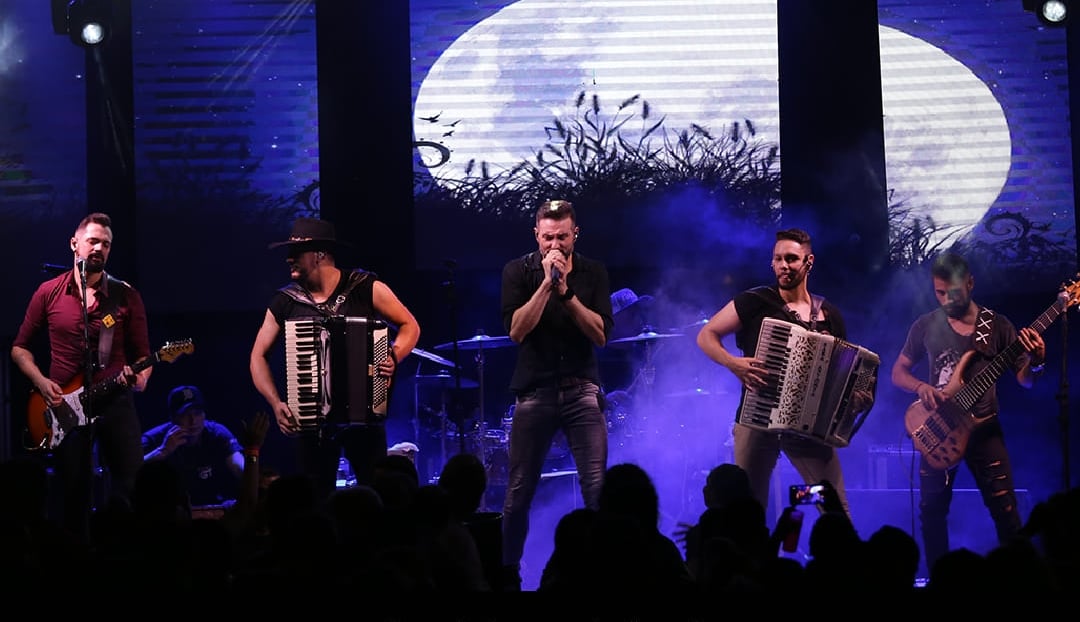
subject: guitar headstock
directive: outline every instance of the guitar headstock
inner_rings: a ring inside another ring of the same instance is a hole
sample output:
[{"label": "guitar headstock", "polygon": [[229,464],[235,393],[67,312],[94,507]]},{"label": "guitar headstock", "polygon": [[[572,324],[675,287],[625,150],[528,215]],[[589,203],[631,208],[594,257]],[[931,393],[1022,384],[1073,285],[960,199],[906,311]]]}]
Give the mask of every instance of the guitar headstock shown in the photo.
[{"label": "guitar headstock", "polygon": [[1073,279],[1063,284],[1059,296],[1059,300],[1061,300],[1065,309],[1080,303],[1080,272]]},{"label": "guitar headstock", "polygon": [[194,349],[193,343],[191,339],[183,339],[185,340],[167,342],[158,352],[158,359],[164,361],[171,362],[180,356],[186,354],[191,354]]}]

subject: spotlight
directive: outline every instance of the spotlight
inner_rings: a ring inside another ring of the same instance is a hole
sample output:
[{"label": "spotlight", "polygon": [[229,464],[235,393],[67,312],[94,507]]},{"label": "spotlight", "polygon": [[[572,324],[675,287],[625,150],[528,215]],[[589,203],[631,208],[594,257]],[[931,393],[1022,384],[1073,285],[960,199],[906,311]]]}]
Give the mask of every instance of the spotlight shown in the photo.
[{"label": "spotlight", "polygon": [[1023,6],[1025,11],[1033,12],[1044,25],[1057,27],[1065,25],[1068,19],[1069,7],[1068,0],[1023,0]]},{"label": "spotlight", "polygon": [[85,47],[93,47],[103,43],[109,38],[112,20],[112,7],[109,0],[51,0],[54,31],[58,34],[67,34],[74,44]]}]

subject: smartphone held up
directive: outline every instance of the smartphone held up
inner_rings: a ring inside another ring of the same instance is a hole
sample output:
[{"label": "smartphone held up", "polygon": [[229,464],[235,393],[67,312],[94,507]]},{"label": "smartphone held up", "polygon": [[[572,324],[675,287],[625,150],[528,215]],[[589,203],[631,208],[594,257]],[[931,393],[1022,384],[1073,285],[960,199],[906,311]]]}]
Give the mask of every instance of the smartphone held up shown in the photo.
[{"label": "smartphone held up", "polygon": [[789,504],[792,506],[821,504],[825,502],[825,487],[821,484],[794,484],[789,487]]}]

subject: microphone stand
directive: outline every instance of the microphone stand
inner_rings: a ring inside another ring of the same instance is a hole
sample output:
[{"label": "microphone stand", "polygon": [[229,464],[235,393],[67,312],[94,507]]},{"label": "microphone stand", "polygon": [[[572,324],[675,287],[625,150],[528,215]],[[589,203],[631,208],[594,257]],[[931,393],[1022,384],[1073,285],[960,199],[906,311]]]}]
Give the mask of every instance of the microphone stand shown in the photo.
[{"label": "microphone stand", "polygon": [[92,350],[90,342],[88,305],[86,259],[76,261],[79,270],[82,310],[84,349],[85,356],[84,361],[83,396],[84,400],[83,409],[88,425],[92,422],[93,416],[91,411],[92,407],[89,391],[92,384],[94,363]]},{"label": "microphone stand", "polygon": [[[456,267],[456,259],[445,259],[444,264],[448,273],[448,279],[443,284],[447,292],[451,328],[453,361],[454,365],[454,393],[450,403],[452,414],[446,413],[452,417],[457,429],[459,445],[459,453],[466,453],[466,444],[464,426],[464,415],[462,411],[461,382],[459,359],[457,298],[454,271]],[[447,461],[444,450],[443,465]],[[445,445],[445,429],[444,431],[444,447]]]},{"label": "microphone stand", "polygon": [[1068,330],[1067,313],[1061,313],[1062,335],[1062,344],[1061,377],[1057,399],[1059,403],[1059,434],[1062,448],[1063,490],[1067,491],[1071,488],[1070,479],[1069,454],[1069,441],[1068,437],[1069,427],[1068,386],[1067,364],[1068,350]]}]

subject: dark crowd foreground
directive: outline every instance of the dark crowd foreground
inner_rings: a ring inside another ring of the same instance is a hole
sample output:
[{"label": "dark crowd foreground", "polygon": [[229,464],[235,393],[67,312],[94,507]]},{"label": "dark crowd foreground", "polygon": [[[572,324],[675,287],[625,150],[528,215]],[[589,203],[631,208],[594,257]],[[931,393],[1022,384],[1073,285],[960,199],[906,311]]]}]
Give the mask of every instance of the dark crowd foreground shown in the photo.
[{"label": "dark crowd foreground", "polygon": [[1080,487],[1058,493],[1034,507],[1021,535],[983,555],[964,549],[951,550],[933,565],[926,587],[914,587],[921,554],[912,536],[889,524],[862,538],[829,492],[810,533],[808,562],[785,557],[780,546],[793,525],[789,506],[771,530],[742,470],[728,463],[714,468],[703,491],[707,508],[698,521],[670,538],[658,531],[659,499],[648,473],[633,463],[608,467],[598,510],[575,508],[561,518],[554,534],[554,547],[536,592],[509,594],[501,580],[500,514],[477,511],[487,485],[483,463],[470,453],[449,459],[437,484],[420,484],[414,464],[407,456],[389,455],[379,464],[373,485],[342,488],[320,501],[308,476],[294,475],[248,479],[250,495],[212,513],[191,506],[178,474],[164,461],[143,464],[131,503],[115,501],[95,512],[88,539],[73,535],[47,515],[49,473],[40,460],[19,457],[0,464],[1,563],[6,570],[5,592],[28,602],[50,594],[58,607],[151,602],[169,612],[216,603],[262,611],[273,607],[348,608],[365,619],[532,619],[542,614],[634,619],[725,619],[746,603],[776,602],[769,610],[852,612],[872,604],[874,610],[924,606],[929,600],[946,608],[1008,602],[1030,608],[1052,604],[1080,585]]}]

